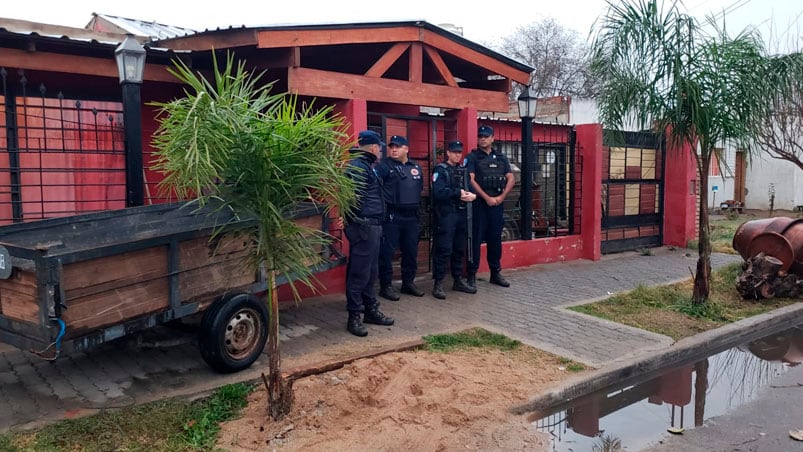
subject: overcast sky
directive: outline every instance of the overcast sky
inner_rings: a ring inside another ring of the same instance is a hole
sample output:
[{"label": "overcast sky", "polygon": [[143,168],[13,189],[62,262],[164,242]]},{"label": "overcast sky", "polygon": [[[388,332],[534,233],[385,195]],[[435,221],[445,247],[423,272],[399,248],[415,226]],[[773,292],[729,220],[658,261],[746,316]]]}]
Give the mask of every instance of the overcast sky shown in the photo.
[{"label": "overcast sky", "polygon": [[[215,2],[183,2],[167,0],[129,0],[125,1],[93,0],[45,0],[28,3],[20,0],[5,0],[0,12],[2,17],[77,27],[83,27],[90,19],[93,12],[152,21],[191,28],[197,30],[235,25],[255,26],[277,24],[332,23],[386,21],[422,19],[434,24],[450,23],[463,28],[465,37],[481,44],[494,44],[500,37],[512,34],[517,27],[549,17],[587,37],[593,23],[605,10],[606,0],[510,0],[494,2],[456,2],[445,0],[404,0],[397,2],[387,2],[359,0],[260,0],[226,0]],[[685,0],[684,4],[690,13],[700,18],[726,10],[726,22],[730,30],[736,31],[750,25],[759,27],[766,39],[771,32],[773,42],[782,41],[787,48],[790,40],[799,43],[803,30],[798,25],[803,14],[803,3],[798,0]]]}]

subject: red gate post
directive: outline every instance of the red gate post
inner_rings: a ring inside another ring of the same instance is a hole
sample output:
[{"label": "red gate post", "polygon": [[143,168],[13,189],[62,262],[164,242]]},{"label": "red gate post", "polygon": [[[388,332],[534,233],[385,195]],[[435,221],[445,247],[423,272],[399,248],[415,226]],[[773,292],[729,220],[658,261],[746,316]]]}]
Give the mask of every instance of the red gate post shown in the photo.
[{"label": "red gate post", "polygon": [[580,219],[582,243],[582,257],[591,260],[599,260],[601,256],[602,189],[602,164],[603,132],[601,124],[576,125],[576,145],[582,160],[582,196],[580,205],[575,207],[581,212]]},{"label": "red gate post", "polygon": [[663,244],[681,247],[686,247],[688,242],[696,237],[697,189],[697,175],[695,154],[696,149],[685,142],[681,147],[674,147],[668,139],[667,144],[664,171],[664,190],[663,223],[664,227],[663,236]]}]

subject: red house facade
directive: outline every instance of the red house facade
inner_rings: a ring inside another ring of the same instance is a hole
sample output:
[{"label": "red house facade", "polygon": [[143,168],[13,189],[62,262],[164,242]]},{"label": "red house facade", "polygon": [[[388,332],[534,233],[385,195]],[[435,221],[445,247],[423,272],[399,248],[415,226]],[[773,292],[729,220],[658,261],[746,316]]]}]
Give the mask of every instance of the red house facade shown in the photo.
[{"label": "red house facade", "polygon": [[[274,81],[274,90],[297,94],[302,101],[334,106],[347,120],[353,137],[361,129],[372,129],[385,136],[402,133],[410,140],[411,157],[419,162],[428,177],[448,141],[457,139],[474,149],[478,125],[493,125],[497,143],[513,162],[520,162],[521,122],[478,117],[478,112],[507,112],[512,82],[526,84],[533,69],[425,21],[351,24],[233,28],[155,39],[141,37],[147,48],[146,68],[142,90],[142,134],[146,204],[166,201],[156,187],[162,176],[149,170],[152,150],[149,143],[157,125],[153,101],[164,101],[180,95],[182,88],[167,71],[172,59],[180,59],[200,72],[210,70],[214,53],[221,57],[230,51],[254,70],[266,72],[263,80]],[[94,31],[0,19],[0,82],[0,224],[124,207],[126,185],[121,93],[112,52],[125,35],[100,31],[103,21],[93,21]],[[517,195],[511,198],[502,265],[506,268],[577,259],[600,259],[603,239],[603,168],[610,165],[610,154],[603,151],[603,132],[600,125],[535,124],[532,138],[537,154],[533,175],[533,240],[519,240]],[[656,227],[663,243],[681,245],[694,236],[694,193],[688,191],[696,177],[687,152],[667,153],[678,156],[662,163],[663,190],[639,189],[639,214],[652,205],[662,220]],[[340,292],[343,288],[343,267],[319,275],[319,292]],[[425,206],[421,240],[421,273],[429,272],[429,216]]]}]

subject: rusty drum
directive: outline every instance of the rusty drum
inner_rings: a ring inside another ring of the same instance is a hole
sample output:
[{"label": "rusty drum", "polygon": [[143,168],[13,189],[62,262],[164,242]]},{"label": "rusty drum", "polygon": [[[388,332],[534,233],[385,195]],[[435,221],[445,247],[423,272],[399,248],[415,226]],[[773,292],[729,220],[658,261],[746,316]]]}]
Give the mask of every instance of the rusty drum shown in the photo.
[{"label": "rusty drum", "polygon": [[746,261],[750,256],[748,251],[753,240],[761,233],[768,232],[782,233],[794,220],[788,217],[775,217],[762,219],[747,221],[740,225],[735,232],[732,244],[733,247]]},{"label": "rusty drum", "polygon": [[794,254],[794,261],[790,270],[790,272],[803,276],[803,219],[796,219],[783,232],[783,234],[791,244]]},{"label": "rusty drum", "polygon": [[757,234],[750,244],[748,250],[748,257],[744,259],[747,260],[763,252],[767,255],[777,258],[783,264],[779,270],[786,272],[790,269],[794,261],[794,252],[792,246],[785,236],[776,232],[765,232]]}]

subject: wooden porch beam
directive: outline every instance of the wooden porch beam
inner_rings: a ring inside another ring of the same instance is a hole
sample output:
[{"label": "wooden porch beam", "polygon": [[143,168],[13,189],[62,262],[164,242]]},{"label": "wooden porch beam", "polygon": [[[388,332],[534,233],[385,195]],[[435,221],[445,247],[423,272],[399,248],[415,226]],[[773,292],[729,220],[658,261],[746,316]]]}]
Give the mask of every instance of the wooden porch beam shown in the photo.
[{"label": "wooden porch beam", "polygon": [[288,69],[288,91],[300,95],[341,99],[350,99],[356,97],[370,101],[422,106],[461,109],[470,107],[479,111],[508,112],[508,102],[507,93],[411,82],[400,80],[364,77],[360,75],[346,74],[299,67]]},{"label": "wooden porch beam", "polygon": [[411,45],[408,43],[398,43],[386,51],[385,53],[364,75],[368,77],[381,77],[398,59]]},{"label": "wooden porch beam", "polygon": [[409,61],[408,78],[409,81],[415,83],[421,83],[423,78],[423,54],[422,45],[419,43],[412,43],[411,48]]},{"label": "wooden porch beam", "polygon": [[377,27],[375,28],[332,29],[302,30],[298,29],[288,30],[262,30],[257,32],[257,48],[276,48],[298,46],[310,46],[391,42],[410,42],[419,40],[418,28],[409,27]]},{"label": "wooden porch beam", "polygon": [[465,46],[429,30],[422,30],[421,37],[421,41],[426,44],[480,66],[494,73],[511,79],[517,82],[524,84],[528,84],[530,74],[524,71],[518,70],[499,60],[478,51]]},{"label": "wooden porch beam", "polygon": [[453,76],[443,60],[437,50],[427,46],[424,48],[427,54],[434,65],[441,75],[444,80],[448,86],[454,87],[458,86]]},{"label": "wooden porch beam", "polygon": [[[118,78],[118,72],[116,62],[112,59],[105,59],[83,56],[59,54],[46,52],[30,52],[14,49],[0,48],[0,60],[4,66],[22,69],[76,74]],[[167,66],[151,64],[146,64],[144,75],[144,81],[153,81],[179,83],[177,79],[167,71]]]}]

